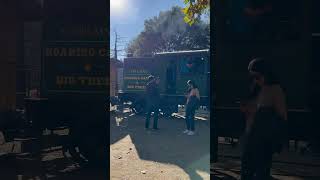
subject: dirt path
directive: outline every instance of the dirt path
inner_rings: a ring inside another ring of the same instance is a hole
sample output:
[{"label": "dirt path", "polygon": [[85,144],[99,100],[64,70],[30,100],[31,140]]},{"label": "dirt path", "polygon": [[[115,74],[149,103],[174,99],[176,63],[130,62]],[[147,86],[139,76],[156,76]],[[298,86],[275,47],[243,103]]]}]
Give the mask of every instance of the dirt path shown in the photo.
[{"label": "dirt path", "polygon": [[[195,136],[188,136],[181,133],[185,128],[185,121],[182,119],[160,117],[159,122],[160,131],[146,131],[144,128],[144,117],[142,116],[127,113],[125,114],[115,114],[111,115],[110,124],[111,129],[110,146],[110,171],[111,179],[128,180],[151,180],[155,179],[178,180],[186,180],[190,179],[195,180],[210,180],[210,126],[207,120],[198,120],[196,123],[196,130],[197,132]],[[117,124],[116,116],[120,124]],[[119,121],[121,115],[123,119]]]}]

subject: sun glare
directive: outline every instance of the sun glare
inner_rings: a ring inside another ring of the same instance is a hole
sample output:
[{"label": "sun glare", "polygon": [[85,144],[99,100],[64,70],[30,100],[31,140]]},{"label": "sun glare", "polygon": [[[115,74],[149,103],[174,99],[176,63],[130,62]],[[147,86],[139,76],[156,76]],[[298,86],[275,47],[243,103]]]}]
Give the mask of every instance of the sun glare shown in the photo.
[{"label": "sun glare", "polygon": [[111,11],[118,12],[118,13],[123,10],[125,4],[124,0],[110,0],[110,5]]}]

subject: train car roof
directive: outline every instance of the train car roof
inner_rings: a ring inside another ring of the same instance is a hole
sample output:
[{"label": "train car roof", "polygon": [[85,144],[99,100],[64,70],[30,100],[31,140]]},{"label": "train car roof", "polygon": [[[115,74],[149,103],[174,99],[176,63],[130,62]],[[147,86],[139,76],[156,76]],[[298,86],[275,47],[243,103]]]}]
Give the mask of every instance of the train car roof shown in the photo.
[{"label": "train car roof", "polygon": [[124,60],[131,59],[138,59],[142,60],[147,59],[152,59],[152,57],[127,57],[125,58],[124,59]]},{"label": "train car roof", "polygon": [[155,53],[155,55],[163,55],[178,54],[183,54],[181,53],[186,54],[187,54],[191,53],[189,54],[194,53],[205,52],[209,52],[209,49],[204,49],[202,50],[193,50],[183,51],[179,51],[167,52]]},{"label": "train car roof", "polygon": [[139,60],[147,59],[151,59],[155,56],[162,55],[168,55],[183,54],[189,54],[198,53],[205,52],[209,52],[209,49],[204,49],[200,50],[193,50],[181,51],[165,52],[156,53],[152,56],[133,57],[128,57],[124,58],[124,60],[129,59],[141,59]]}]

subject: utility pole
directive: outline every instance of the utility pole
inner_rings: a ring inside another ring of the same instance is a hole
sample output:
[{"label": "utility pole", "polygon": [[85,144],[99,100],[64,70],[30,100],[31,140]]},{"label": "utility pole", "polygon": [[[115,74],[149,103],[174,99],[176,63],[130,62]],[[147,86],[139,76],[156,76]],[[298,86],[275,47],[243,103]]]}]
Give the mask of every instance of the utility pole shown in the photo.
[{"label": "utility pole", "polygon": [[115,35],[115,40],[114,47],[113,52],[114,50],[113,57],[116,59],[118,59],[118,52],[124,51],[124,49],[120,49],[119,51],[118,47],[122,45],[120,44],[119,46],[119,43],[123,43],[125,41],[120,41],[126,37],[120,37],[115,29],[115,31],[114,31]]},{"label": "utility pole", "polygon": [[117,50],[118,36],[117,32],[115,30],[115,42],[114,53],[114,57],[117,61],[118,58],[117,57],[117,51],[119,50]]}]

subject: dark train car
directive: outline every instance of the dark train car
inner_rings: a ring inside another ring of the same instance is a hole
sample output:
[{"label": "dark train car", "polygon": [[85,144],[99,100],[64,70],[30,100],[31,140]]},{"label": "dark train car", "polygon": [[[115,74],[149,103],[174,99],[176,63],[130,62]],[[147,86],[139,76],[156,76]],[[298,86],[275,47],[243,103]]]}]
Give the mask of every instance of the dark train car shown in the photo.
[{"label": "dark train car", "polygon": [[[248,64],[254,57],[267,57],[272,61],[274,71],[279,78],[287,96],[288,110],[289,132],[290,139],[299,140],[311,140],[314,136],[314,128],[311,127],[317,123],[311,117],[312,108],[311,105],[314,100],[310,97],[311,91],[316,85],[312,82],[311,35],[309,22],[310,18],[309,13],[310,4],[303,1],[294,1],[274,2],[274,4],[270,4],[271,10],[266,16],[260,18],[251,14],[246,14],[247,4],[230,0],[219,3],[216,7],[216,41],[214,74],[215,78],[214,82],[215,102],[214,116],[215,120],[214,126],[216,136],[233,137],[239,137],[243,131],[243,125],[239,108],[239,101],[245,96],[248,91],[249,83]],[[263,8],[263,5],[259,6],[257,4],[257,8]]]},{"label": "dark train car", "polygon": [[26,19],[22,22],[21,35],[21,40],[19,44],[19,48],[21,51],[21,55],[20,55],[16,65],[17,69],[16,70],[16,103],[17,109],[24,109],[24,98],[29,97],[35,97],[40,95],[41,67],[41,53],[42,31],[42,27],[41,16],[36,17],[38,18],[32,19]]},{"label": "dark train car", "polygon": [[15,110],[15,93],[16,87],[15,80],[16,64],[18,57],[17,47],[18,47],[19,24],[18,20],[19,18],[17,10],[15,7],[16,3],[0,3],[0,11],[1,15],[0,18],[3,25],[0,35],[2,42],[0,46],[0,81],[1,85],[0,92],[0,112],[1,114],[6,112]]},{"label": "dark train car", "polygon": [[[24,99],[28,94],[28,84],[33,84],[33,87],[39,86],[39,82],[40,76],[37,76],[40,69],[40,57],[40,53],[30,53],[30,51],[34,52],[41,49],[39,46],[37,50],[30,48],[37,46],[35,41],[41,42],[37,38],[30,39],[30,28],[29,33],[25,31],[31,26],[28,25],[38,23],[41,18],[41,7],[39,1],[32,0],[27,3],[19,0],[14,0],[10,1],[0,1],[0,18],[2,23],[0,37],[1,41],[0,50],[0,81],[1,85],[0,92],[0,129],[3,133],[7,142],[12,140],[16,137],[22,135],[24,131],[29,124],[24,117],[24,111],[20,111],[24,108]],[[31,70],[31,61],[35,62],[39,62],[38,66]],[[39,57],[32,56],[36,54],[39,54]],[[34,35],[39,32],[33,31]],[[38,34],[36,35],[40,36],[42,35]],[[26,61],[27,58],[30,61]]]},{"label": "dark train car", "polygon": [[20,45],[19,43],[21,39],[21,28],[20,30],[22,19],[21,14],[17,8],[19,1],[12,1],[8,2],[0,2],[0,19],[2,23],[0,37],[1,41],[0,48],[0,131],[4,134],[6,141],[12,140],[12,135],[19,127],[19,123],[15,117],[16,115],[16,91],[17,87],[16,80],[16,74],[17,66],[18,62],[21,57]]},{"label": "dark train car", "polygon": [[[107,49],[108,41],[108,21],[106,10],[107,5],[98,0],[94,1],[65,1],[47,0],[44,4],[44,10],[41,61],[41,98],[26,98],[27,118],[32,120],[34,129],[40,136],[43,129],[54,129],[63,127],[69,129],[69,133],[67,139],[63,141],[64,150],[69,150],[75,160],[94,162],[103,166],[102,162],[107,156],[107,114],[106,98],[109,94],[109,75],[108,62],[109,50]],[[74,147],[78,147],[80,152],[86,159],[81,158]]]},{"label": "dark train car", "polygon": [[187,81],[192,80],[198,84],[201,98],[201,103],[204,107],[209,105],[209,86],[210,82],[209,73],[210,61],[209,50],[196,50],[192,51],[186,51],[168,52],[158,53],[151,57],[141,57],[126,58],[124,61],[124,83],[123,92],[121,95],[123,100],[129,100],[133,102],[133,108],[140,112],[144,107],[145,86],[146,86],[148,76],[152,75],[160,77],[160,84],[161,102],[162,106],[160,108],[163,112],[169,115],[177,111],[179,104],[185,104],[185,95],[187,87]]}]

